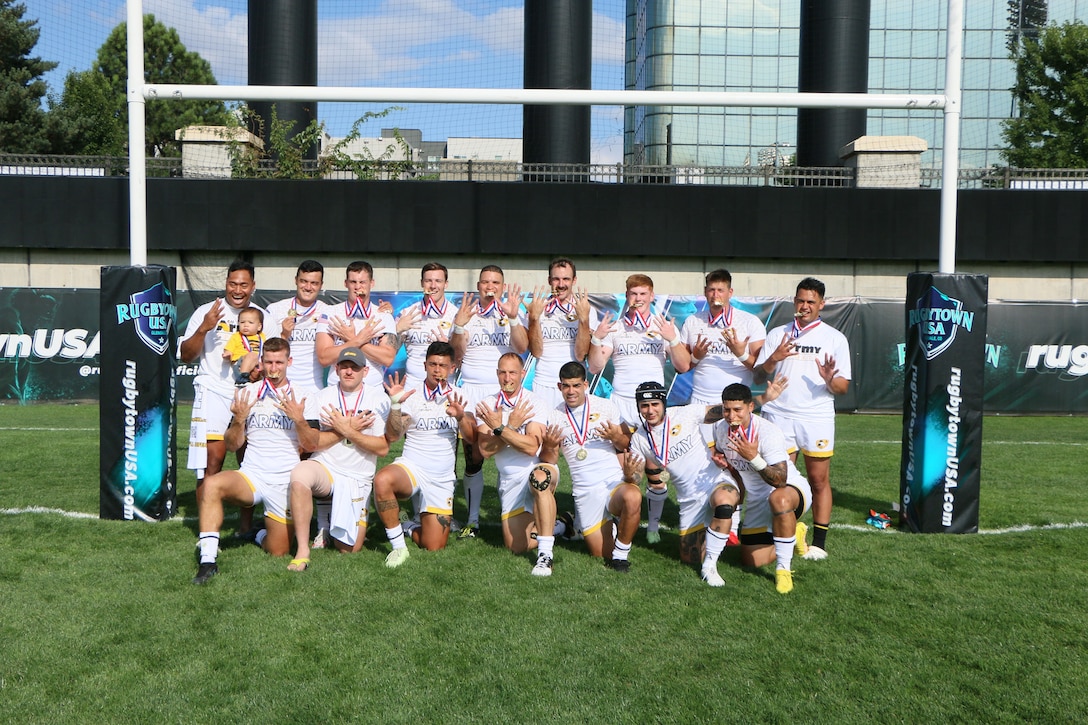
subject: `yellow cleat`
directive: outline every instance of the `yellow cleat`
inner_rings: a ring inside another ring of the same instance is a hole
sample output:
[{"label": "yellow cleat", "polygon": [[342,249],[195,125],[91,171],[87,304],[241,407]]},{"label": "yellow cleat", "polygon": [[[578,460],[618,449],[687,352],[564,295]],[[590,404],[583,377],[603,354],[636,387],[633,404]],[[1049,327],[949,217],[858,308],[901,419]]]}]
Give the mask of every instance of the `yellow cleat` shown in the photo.
[{"label": "yellow cleat", "polygon": [[792,571],[785,569],[779,569],[775,571],[776,589],[780,594],[789,594],[793,589]]},{"label": "yellow cleat", "polygon": [[799,521],[796,524],[795,534],[796,538],[795,543],[794,552],[796,556],[804,557],[808,552],[808,546],[806,541],[807,531],[807,525]]}]

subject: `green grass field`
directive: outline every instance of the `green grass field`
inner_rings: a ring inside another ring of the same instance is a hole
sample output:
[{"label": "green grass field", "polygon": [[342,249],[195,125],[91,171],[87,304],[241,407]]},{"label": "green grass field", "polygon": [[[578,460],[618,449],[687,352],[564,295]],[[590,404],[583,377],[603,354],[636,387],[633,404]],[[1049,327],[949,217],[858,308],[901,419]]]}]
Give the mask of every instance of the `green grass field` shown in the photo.
[{"label": "green grass field", "polygon": [[[0,547],[0,719],[6,722],[521,722],[1077,722],[1088,709],[1088,636],[1086,626],[1088,528],[1083,526],[1085,485],[1078,472],[1088,436],[1083,418],[986,418],[979,535],[914,535],[866,527],[869,508],[890,513],[898,494],[900,419],[893,416],[840,416],[832,477],[837,499],[826,562],[794,561],[796,590],[786,598],[774,592],[772,570],[743,571],[732,548],[724,556],[725,589],[711,589],[677,560],[678,540],[670,531],[653,547],[636,537],[630,576],[615,575],[585,553],[580,543],[558,544],[555,573],[549,580],[529,577],[531,559],[506,553],[497,526],[486,527],[483,540],[453,543],[441,553],[420,552],[395,571],[381,565],[389,547],[379,530],[360,555],[316,551],[312,570],[298,575],[252,546],[224,546],[219,575],[206,587],[193,587],[195,511],[192,475],[179,469],[179,517],[160,524],[98,521],[98,407],[91,405],[1,406]],[[484,519],[498,520],[491,467]],[[182,466],[189,410],[179,411]],[[560,488],[560,507],[570,503],[569,486]],[[676,522],[676,508],[669,505],[664,520]],[[25,511],[35,507],[86,515]]]}]

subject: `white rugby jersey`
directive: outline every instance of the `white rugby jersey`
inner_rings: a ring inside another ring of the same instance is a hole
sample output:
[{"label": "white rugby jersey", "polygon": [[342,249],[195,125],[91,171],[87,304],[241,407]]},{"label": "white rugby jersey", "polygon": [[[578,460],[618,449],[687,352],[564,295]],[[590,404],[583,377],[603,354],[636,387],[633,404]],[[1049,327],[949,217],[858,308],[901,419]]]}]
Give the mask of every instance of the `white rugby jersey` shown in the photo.
[{"label": "white rugby jersey", "polygon": [[686,320],[680,332],[681,341],[693,348],[699,336],[706,338],[710,343],[706,357],[694,364],[692,379],[692,400],[711,404],[720,401],[722,390],[730,384],[741,383],[751,387],[754,372],[736,359],[722,335],[725,328],[734,328],[739,340],[748,339],[749,344],[761,342],[766,338],[766,329],[756,316],[730,305],[723,309],[720,316],[712,322],[709,311],[690,315]]},{"label": "white rugby jersey", "polygon": [[[481,314],[477,302],[477,313],[465,326],[466,347],[461,365],[461,384],[496,386],[495,374],[499,358],[507,352],[515,352],[511,344],[510,321],[495,300],[485,314]],[[525,320],[519,316],[523,325]]]},{"label": "white rugby jersey", "polygon": [[614,371],[612,386],[615,394],[627,398],[633,398],[637,386],[642,382],[653,381],[664,384],[664,366],[667,356],[668,343],[662,337],[654,320],[648,315],[644,326],[638,324],[638,318],[629,313],[615,322],[615,329],[607,334],[603,341],[603,347],[610,348]]},{"label": "white rugby jersey", "polygon": [[307,395],[317,392],[325,387],[327,370],[318,363],[316,353],[316,336],[320,319],[326,312],[328,305],[319,299],[310,306],[304,306],[297,302],[296,296],[272,303],[268,306],[264,329],[268,336],[272,336],[269,332],[278,334],[285,320],[289,317],[295,318],[295,328],[287,339],[291,346],[291,378],[293,384]]},{"label": "white rugby jersey", "polygon": [[[757,415],[751,415],[750,424],[744,431],[750,440],[754,436],[758,437],[758,446],[759,454],[769,466],[785,461],[787,466],[787,484],[806,486],[802,476],[788,456],[784,433],[777,426]],[[760,473],[751,468],[751,464],[728,446],[731,429],[727,420],[719,420],[714,425],[714,436],[716,448],[724,453],[729,462],[739,472],[744,484],[746,498],[757,499],[766,499],[775,488],[764,480]]]},{"label": "white rugby jersey", "polygon": [[410,311],[419,312],[419,320],[410,328],[399,334],[400,341],[406,352],[405,374],[414,380],[422,381],[426,375],[425,368],[426,352],[430,344],[436,340],[439,334],[448,338],[451,333],[454,318],[458,310],[457,306],[443,299],[440,307],[434,307],[428,303],[426,311],[422,309],[424,305],[423,300],[413,304],[401,314],[406,314]]},{"label": "white rugby jersey", "polygon": [[649,431],[645,423],[638,428],[632,438],[631,448],[647,461],[647,465],[666,468],[677,491],[679,503],[692,499],[699,493],[708,491],[719,482],[725,480],[723,473],[713,461],[700,427],[706,415],[706,407],[700,404],[667,408],[664,423]]},{"label": "white rugby jersey", "polygon": [[298,438],[294,423],[278,406],[279,398],[288,396],[294,391],[289,381],[277,389],[265,379],[254,383],[247,384],[244,389],[251,399],[257,398],[245,421],[245,427],[247,447],[243,470],[258,468],[262,471],[289,475],[300,459]]},{"label": "white rugby jersey", "polygon": [[[222,359],[224,348],[231,335],[238,330],[238,315],[244,308],[234,308],[222,300],[222,318],[216,328],[205,335],[203,346],[198,362],[198,371],[194,383],[215,391],[226,397],[232,397],[235,389],[235,376],[230,361]],[[178,349],[179,358],[182,343],[194,335],[203,321],[204,317],[214,304],[214,300],[197,308],[190,317],[184,334],[178,341]],[[265,311],[257,305],[250,304],[249,306]]]},{"label": "white rugby jersey", "polygon": [[[574,488],[593,488],[623,480],[623,471],[611,441],[602,437],[596,428],[608,420],[619,426],[620,416],[615,405],[610,400],[587,394],[585,403],[573,409],[568,408],[565,401],[549,413],[549,423],[560,427],[563,434],[560,449],[567,462]],[[578,460],[581,449],[585,451],[584,459]]]},{"label": "white rugby jersey", "polygon": [[[580,325],[574,311],[573,300],[566,308],[555,300],[549,300],[539,321],[543,342],[541,355],[536,362],[533,389],[554,388],[559,380],[559,370],[565,363],[578,359],[575,355],[575,342]],[[591,307],[588,324],[590,333],[599,325],[597,311]]]},{"label": "white rugby jersey", "polygon": [[817,361],[823,362],[826,354],[834,357],[839,377],[851,380],[851,358],[847,340],[843,334],[820,319],[799,331],[795,322],[775,328],[769,334],[756,364],[761,364],[767,360],[786,336],[791,337],[795,346],[795,354],[778,363],[774,375],[786,375],[789,381],[787,388],[774,400],[764,405],[762,409],[765,414],[772,416],[778,414],[795,418],[811,415],[833,416],[835,411],[834,396],[828,389],[819,372]]},{"label": "white rugby jersey", "polygon": [[[328,407],[337,408],[344,416],[353,417],[368,411],[375,413],[375,419],[371,426],[361,432],[366,435],[384,436],[385,425],[389,412],[390,400],[383,390],[364,385],[353,393],[343,393],[338,382],[325,388],[306,401],[306,420],[321,420],[322,412]],[[312,454],[311,459],[324,464],[334,472],[371,479],[375,475],[377,456],[345,440]],[[322,430],[332,430],[322,425]]]},{"label": "white rugby jersey", "polygon": [[[366,345],[381,345],[386,334],[396,334],[396,324],[391,314],[378,311],[378,306],[370,301],[363,307],[360,300],[356,300],[357,306],[353,309],[345,302],[327,306],[325,314],[319,319],[317,331],[330,334],[335,344],[340,345],[346,341],[330,332],[329,323],[334,319],[350,321],[357,332],[370,320],[375,319],[381,323],[381,331],[361,348],[366,353]],[[382,388],[386,367],[376,363],[368,357],[367,361],[368,371],[364,383],[369,387]]]},{"label": "white rugby jersey", "polygon": [[458,421],[446,413],[448,395],[457,389],[447,385],[430,392],[425,383],[419,391],[403,401],[401,412],[410,418],[405,430],[405,441],[402,455],[420,468],[441,478],[449,478],[454,476],[458,435]]},{"label": "white rugby jersey", "polygon": [[[502,420],[504,425],[508,422],[512,408],[524,399],[532,405],[532,416],[516,430],[524,435],[529,424],[535,422],[547,426],[547,411],[542,402],[528,390],[523,389],[510,398],[497,394],[487,397],[482,403],[493,409],[502,408]],[[532,455],[526,454],[509,445],[505,445],[493,456],[500,478],[505,478],[517,474],[538,462],[539,449]],[[488,427],[477,417],[477,428],[484,428]]]}]

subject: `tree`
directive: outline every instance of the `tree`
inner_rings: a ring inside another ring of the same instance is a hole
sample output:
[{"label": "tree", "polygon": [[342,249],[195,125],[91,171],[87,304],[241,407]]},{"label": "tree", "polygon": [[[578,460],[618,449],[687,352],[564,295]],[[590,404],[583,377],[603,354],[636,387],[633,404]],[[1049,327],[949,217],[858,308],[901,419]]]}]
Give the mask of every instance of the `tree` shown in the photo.
[{"label": "tree", "polygon": [[11,0],[0,0],[0,152],[35,153],[46,151],[49,145],[44,131],[44,113],[40,101],[46,95],[47,86],[41,76],[56,67],[57,63],[44,61],[39,57],[29,57],[40,36],[36,20],[22,20],[26,7]]},{"label": "tree", "polygon": [[93,70],[80,72],[70,72],[65,80],[63,94],[58,101],[50,94],[50,110],[48,116],[48,131],[53,153],[102,156],[124,156],[127,140],[127,132],[117,112],[113,91],[103,75]]},{"label": "tree", "polygon": [[1040,29],[1046,26],[1048,13],[1047,0],[1007,0],[1009,22],[1006,45],[1010,53],[1015,54],[1021,46],[1024,37],[1037,37]]},{"label": "tree", "polygon": [[1021,168],[1088,168],[1088,26],[1076,21],[1045,27],[1037,37],[1024,36],[1021,48],[1012,54],[1016,65],[1016,80],[1012,92],[1019,109],[1019,117],[1004,121],[1003,136],[1008,146],[1002,153],[1011,166]]},{"label": "tree", "polygon": [[[156,21],[153,15],[147,14],[144,18],[145,82],[159,84],[217,84],[210,64],[197,53],[188,51],[180,39],[177,31]],[[147,156],[180,156],[180,143],[174,140],[175,131],[190,125],[224,125],[229,117],[224,104],[218,101],[196,100],[187,101],[155,100],[145,104],[146,150]],[[123,128],[127,128],[128,115],[127,100],[127,29],[125,23],[120,23],[112,32],[98,52],[95,70],[102,75],[111,91],[113,102],[113,112]]]}]

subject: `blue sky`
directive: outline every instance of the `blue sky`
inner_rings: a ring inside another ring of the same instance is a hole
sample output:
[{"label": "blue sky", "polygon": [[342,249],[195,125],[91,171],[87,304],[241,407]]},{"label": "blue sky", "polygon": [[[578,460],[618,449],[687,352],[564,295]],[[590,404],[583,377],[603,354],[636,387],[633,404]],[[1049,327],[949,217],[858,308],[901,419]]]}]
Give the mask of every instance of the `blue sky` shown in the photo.
[{"label": "blue sky", "polygon": [[[520,88],[522,83],[523,0],[319,0],[319,85]],[[33,53],[60,66],[45,77],[52,93],[60,94],[67,71],[89,69],[110,31],[126,18],[125,0],[23,0],[28,10],[23,19],[37,19],[41,35]],[[209,61],[220,84],[244,84],[247,71],[247,0],[144,0],[144,12],[177,29],[184,45]],[[443,140],[450,136],[521,137],[521,108],[516,106],[445,106],[417,104],[363,128],[364,136],[378,136],[381,127],[421,128],[425,140]],[[599,89],[623,88],[624,0],[594,0],[593,87]],[[622,159],[622,108],[600,106],[592,111],[593,162],[611,163]],[[318,111],[333,135],[342,135],[365,110],[382,110],[374,105],[321,103]]]}]

